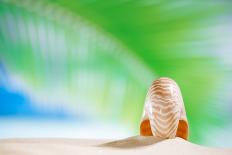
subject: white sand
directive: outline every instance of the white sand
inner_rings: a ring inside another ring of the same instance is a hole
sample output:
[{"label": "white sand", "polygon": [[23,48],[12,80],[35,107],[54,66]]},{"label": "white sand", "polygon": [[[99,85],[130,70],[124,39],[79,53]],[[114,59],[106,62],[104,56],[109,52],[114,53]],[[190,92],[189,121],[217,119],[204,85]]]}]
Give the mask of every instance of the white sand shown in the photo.
[{"label": "white sand", "polygon": [[232,149],[227,149],[209,148],[193,144],[184,140],[180,138],[170,139],[168,140],[154,139],[154,137],[147,137],[135,136],[122,140],[110,142],[106,140],[98,140],[76,139],[47,139],[12,139],[0,140],[0,155],[159,155],[163,154],[174,155],[195,155],[200,154],[204,155],[227,154],[227,155],[232,154]]}]

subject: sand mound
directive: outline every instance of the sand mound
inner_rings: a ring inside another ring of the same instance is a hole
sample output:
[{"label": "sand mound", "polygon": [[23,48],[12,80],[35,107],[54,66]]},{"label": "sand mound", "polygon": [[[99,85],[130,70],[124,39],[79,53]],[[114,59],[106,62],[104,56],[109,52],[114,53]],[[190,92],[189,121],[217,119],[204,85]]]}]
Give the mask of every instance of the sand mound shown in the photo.
[{"label": "sand mound", "polygon": [[0,154],[3,155],[50,155],[97,155],[144,155],[142,154],[151,155],[161,155],[165,154],[172,155],[187,155],[195,155],[200,154],[204,155],[227,154],[232,154],[232,149],[226,149],[210,148],[197,145],[191,143],[180,138],[170,139],[166,140],[158,139],[154,139],[154,137],[148,137],[136,136],[125,139],[116,141],[98,140],[76,139],[12,139],[0,140]]}]

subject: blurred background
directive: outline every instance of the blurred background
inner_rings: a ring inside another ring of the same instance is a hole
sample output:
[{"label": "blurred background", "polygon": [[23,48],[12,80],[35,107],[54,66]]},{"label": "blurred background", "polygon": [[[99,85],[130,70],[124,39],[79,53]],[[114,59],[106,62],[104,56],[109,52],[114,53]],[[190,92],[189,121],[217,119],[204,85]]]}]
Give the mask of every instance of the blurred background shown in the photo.
[{"label": "blurred background", "polygon": [[77,1],[71,0],[40,0],[36,1],[30,0],[0,0],[0,138],[41,137],[94,138],[117,139],[139,134],[139,125],[146,93],[149,86],[153,80],[163,76],[170,77],[177,81],[182,91],[190,127],[190,141],[199,144],[210,146],[225,147],[232,146],[232,25],[232,3],[228,1],[174,1],[140,0],[136,1],[128,0],[81,0]]}]

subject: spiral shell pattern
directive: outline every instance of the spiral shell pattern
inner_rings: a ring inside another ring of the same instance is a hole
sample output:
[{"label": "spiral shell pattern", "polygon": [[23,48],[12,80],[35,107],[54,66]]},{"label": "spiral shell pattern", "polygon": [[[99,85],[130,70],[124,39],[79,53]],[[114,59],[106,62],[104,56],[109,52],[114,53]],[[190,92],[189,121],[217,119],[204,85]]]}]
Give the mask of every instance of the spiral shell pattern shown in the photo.
[{"label": "spiral shell pattern", "polygon": [[[161,78],[155,81],[154,81],[148,91],[145,101],[144,109],[144,113],[141,124],[140,129],[141,136],[142,135],[147,135],[147,131],[150,129],[151,130],[148,134],[159,137],[166,138],[173,138],[177,136],[178,128],[180,132],[187,132],[186,127],[183,128],[183,125],[180,126],[179,122],[182,119],[187,121],[182,96],[179,88],[175,81],[171,79],[167,78]],[[146,124],[148,124],[147,126],[146,128]]]}]

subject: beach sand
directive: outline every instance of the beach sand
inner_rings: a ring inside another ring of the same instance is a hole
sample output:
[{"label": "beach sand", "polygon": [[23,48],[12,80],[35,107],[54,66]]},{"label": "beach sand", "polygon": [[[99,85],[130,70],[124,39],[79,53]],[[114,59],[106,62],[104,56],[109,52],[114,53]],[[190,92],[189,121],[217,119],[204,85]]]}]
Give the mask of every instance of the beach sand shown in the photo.
[{"label": "beach sand", "polygon": [[232,154],[232,149],[227,149],[211,148],[193,144],[180,138],[170,139],[164,140],[160,139],[156,139],[152,137],[134,136],[134,137],[127,138],[122,140],[113,141],[108,140],[78,139],[51,138],[19,139],[4,139],[0,140],[0,154],[3,155],[162,155],[166,154],[171,155],[210,155],[223,154],[227,155]]}]

